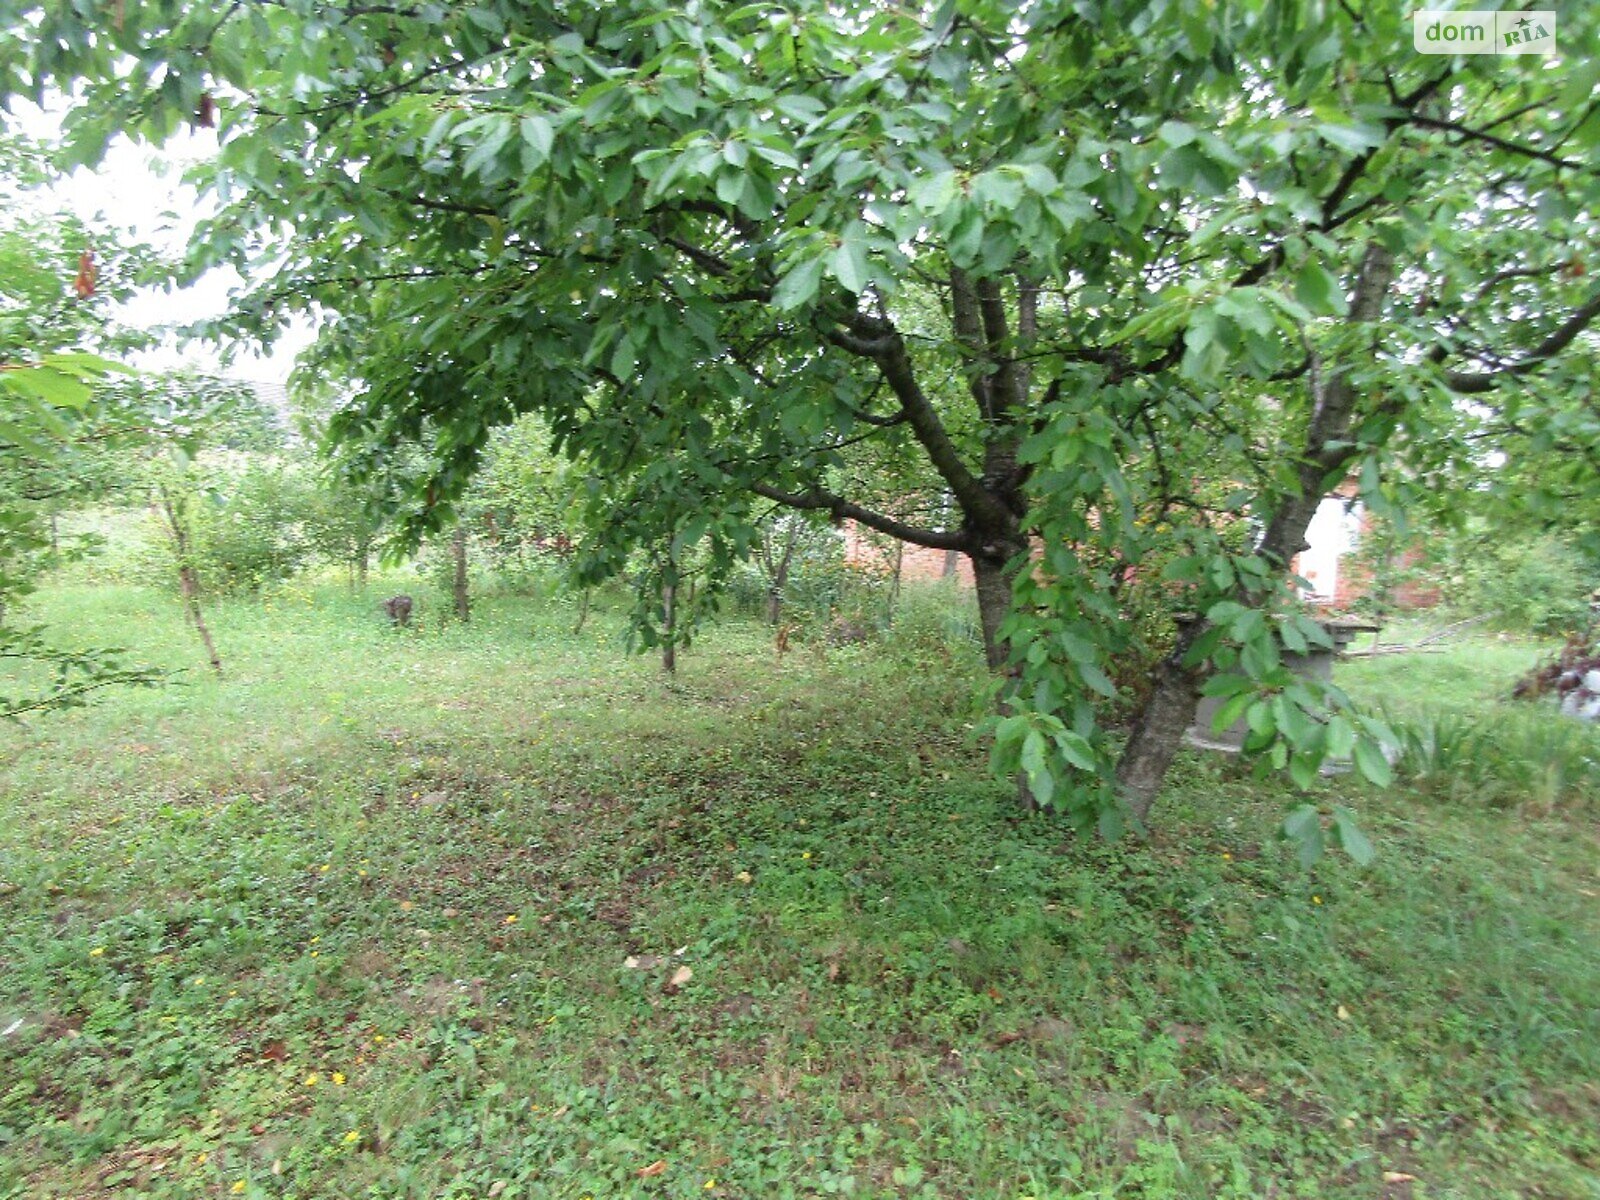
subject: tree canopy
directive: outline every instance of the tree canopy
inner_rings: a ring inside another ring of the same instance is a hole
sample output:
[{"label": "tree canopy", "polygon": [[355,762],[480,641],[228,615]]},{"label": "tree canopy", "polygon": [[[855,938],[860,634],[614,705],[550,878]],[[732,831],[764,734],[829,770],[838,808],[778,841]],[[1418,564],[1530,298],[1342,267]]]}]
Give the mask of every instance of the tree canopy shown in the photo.
[{"label": "tree canopy", "polygon": [[[321,334],[309,366],[358,381],[334,434],[376,467],[401,444],[425,437],[438,467],[410,515],[417,531],[445,526],[494,429],[535,412],[604,490],[595,575],[666,536],[706,545],[714,569],[749,553],[768,501],[813,510],[973,559],[990,663],[1004,675],[999,763],[1025,771],[1036,799],[1116,824],[1119,794],[1142,819],[1205,684],[1251,718],[1252,748],[1305,780],[1325,756],[1350,751],[1380,779],[1379,730],[1289,675],[1281,658],[1322,634],[1287,606],[1286,571],[1322,494],[1354,473],[1368,502],[1391,510],[1438,465],[1465,455],[1463,402],[1534,429],[1554,406],[1593,412],[1594,258],[1600,65],[1593,5],[1559,6],[1560,58],[1418,55],[1398,7],[1278,0],[837,2],[559,4],[503,0],[369,5],[291,0],[218,9],[55,1],[5,5],[0,92],[71,94],[74,153],[90,160],[118,133],[160,140],[187,123],[218,126],[221,151],[198,172],[221,208],[197,233],[191,267],[236,264],[251,281],[225,326],[269,339],[299,310],[316,313]],[[1093,705],[1133,635],[1116,598],[1129,573],[1159,557],[1199,620],[1186,625],[1119,762]],[[882,442],[910,449],[955,506],[949,521],[917,522],[874,507],[845,487],[847,457]]]}]

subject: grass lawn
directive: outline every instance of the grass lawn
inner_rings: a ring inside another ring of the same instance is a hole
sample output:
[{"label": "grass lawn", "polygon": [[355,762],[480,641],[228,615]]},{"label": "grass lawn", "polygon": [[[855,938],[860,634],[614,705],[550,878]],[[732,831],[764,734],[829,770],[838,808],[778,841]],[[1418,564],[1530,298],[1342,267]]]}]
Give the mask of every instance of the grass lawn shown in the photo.
[{"label": "grass lawn", "polygon": [[[0,733],[0,1197],[476,1197],[1189,1197],[1600,1198],[1600,798],[1563,785],[1533,804],[1431,786],[1372,792],[1347,779],[1318,785],[1356,807],[1380,851],[1367,870],[1338,857],[1302,872],[1274,832],[1292,796],[1208,758],[1182,760],[1149,843],[1078,841],[1047,818],[1018,818],[972,742],[974,655],[928,643],[793,652],[777,666],[765,631],[733,623],[709,632],[669,683],[618,648],[619,623],[602,612],[575,638],[570,608],[508,599],[484,601],[472,626],[389,631],[368,601],[334,588],[291,589],[213,613],[227,675],[210,679],[171,599],[138,588],[80,587],[42,593],[33,614],[188,671],[181,686],[108,694],[97,706]],[[1450,654],[1377,659],[1340,668],[1354,694],[1412,714],[1436,702],[1483,717],[1535,649],[1481,638]]]}]

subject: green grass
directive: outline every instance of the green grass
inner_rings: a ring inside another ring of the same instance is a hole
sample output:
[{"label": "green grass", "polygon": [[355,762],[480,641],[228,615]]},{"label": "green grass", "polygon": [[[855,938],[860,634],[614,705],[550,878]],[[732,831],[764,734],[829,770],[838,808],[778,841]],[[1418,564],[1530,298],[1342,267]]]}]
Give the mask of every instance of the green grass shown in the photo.
[{"label": "green grass", "polygon": [[[1272,831],[1292,797],[1208,759],[1181,762],[1152,842],[1087,843],[1010,809],[971,738],[973,655],[932,645],[798,649],[776,665],[764,630],[735,624],[710,631],[670,683],[618,650],[619,622],[602,612],[575,638],[570,608],[490,599],[472,625],[388,631],[371,602],[331,589],[295,589],[213,613],[227,675],[209,678],[171,600],[135,589],[57,588],[33,607],[88,641],[121,640],[186,673],[181,687],[109,695],[99,706],[0,734],[0,1056],[0,1196],[508,1197],[716,1196],[1097,1197],[1600,1197],[1600,1027],[1595,812],[1582,799],[1527,809],[1350,791],[1381,852],[1366,871],[1337,858],[1302,873]],[[1413,658],[1344,667],[1353,691],[1393,697],[1417,667]],[[1458,667],[1480,703],[1505,663],[1488,652]]]}]

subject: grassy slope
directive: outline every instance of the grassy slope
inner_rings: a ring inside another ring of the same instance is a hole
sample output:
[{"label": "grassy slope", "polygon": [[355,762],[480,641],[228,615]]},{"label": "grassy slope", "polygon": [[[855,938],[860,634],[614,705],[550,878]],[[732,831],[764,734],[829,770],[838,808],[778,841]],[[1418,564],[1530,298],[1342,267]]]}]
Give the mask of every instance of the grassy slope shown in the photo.
[{"label": "grassy slope", "polygon": [[[330,590],[221,609],[214,619],[229,676],[134,694],[0,738],[0,1031],[0,1109],[0,1196],[515,1196],[1362,1197],[1600,1197],[1600,986],[1594,810],[1564,807],[1532,814],[1423,802],[1403,792],[1355,799],[1381,850],[1366,872],[1334,860],[1303,874],[1271,835],[1284,795],[1199,759],[1182,764],[1153,844],[1075,844],[1047,820],[1015,820],[969,742],[971,662],[806,648],[776,669],[760,632],[727,627],[685,658],[677,686],[617,652],[613,625],[569,636],[570,612],[488,603],[473,628],[391,634],[366,605]],[[199,661],[171,603],[148,592],[103,587],[44,595],[42,614],[141,645],[172,665]],[[1346,671],[1356,691],[1393,698],[1423,669],[1483,690],[1510,659],[1493,646],[1483,663],[1393,658]]]}]

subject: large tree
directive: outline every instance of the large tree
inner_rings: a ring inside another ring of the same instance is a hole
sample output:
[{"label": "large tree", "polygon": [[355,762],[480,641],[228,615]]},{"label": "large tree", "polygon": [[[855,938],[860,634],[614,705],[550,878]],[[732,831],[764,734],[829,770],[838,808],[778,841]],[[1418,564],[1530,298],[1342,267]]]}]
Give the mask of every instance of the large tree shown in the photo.
[{"label": "large tree", "polygon": [[[377,458],[426,433],[439,463],[417,523],[444,526],[494,427],[539,411],[562,450],[588,462],[608,518],[595,569],[620,569],[637,547],[708,542],[714,568],[748,553],[764,501],[814,510],[972,559],[989,662],[1003,680],[998,761],[1025,770],[1034,795],[1088,818],[1146,814],[1206,678],[1256,730],[1252,745],[1305,779],[1324,755],[1349,750],[1381,776],[1370,729],[1288,675],[1280,657],[1319,633],[1285,608],[1287,568],[1323,492],[1354,472],[1374,503],[1395,487],[1398,447],[1421,459],[1464,395],[1486,408],[1593,388],[1560,360],[1600,309],[1584,267],[1595,240],[1596,9],[1576,2],[1560,9],[1561,58],[1417,55],[1397,6],[1261,0],[983,0],[569,5],[523,0],[327,4],[296,0],[212,8],[53,1],[12,5],[0,89],[70,91],[77,153],[92,158],[118,132],[160,138],[188,122],[220,126],[221,153],[199,173],[223,207],[198,233],[194,264],[235,263],[257,281],[239,298],[231,327],[269,338],[298,309],[320,314],[319,362],[361,380],[337,434]],[[1201,619],[1186,623],[1118,762],[1092,703],[1130,637],[1116,593],[1158,549]],[[881,438],[913,446],[955,505],[949,522],[918,523],[869,506],[839,486],[846,455]],[[1257,531],[1242,547],[1226,533],[1244,519]]]}]

